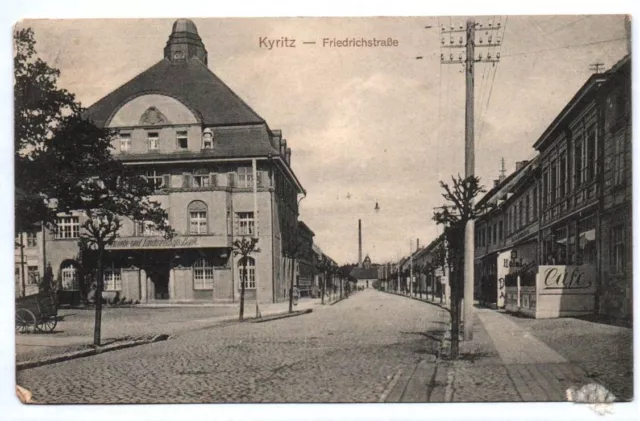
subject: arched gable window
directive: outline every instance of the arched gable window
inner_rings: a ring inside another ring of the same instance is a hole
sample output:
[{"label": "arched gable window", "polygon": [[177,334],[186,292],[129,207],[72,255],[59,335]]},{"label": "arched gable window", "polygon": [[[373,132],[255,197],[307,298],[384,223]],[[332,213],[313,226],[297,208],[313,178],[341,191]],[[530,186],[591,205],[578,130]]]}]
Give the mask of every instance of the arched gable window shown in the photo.
[{"label": "arched gable window", "polygon": [[194,289],[199,290],[209,290],[213,289],[214,279],[214,267],[213,263],[210,259],[206,258],[202,258],[194,263],[193,267],[194,285]]},{"label": "arched gable window", "polygon": [[245,268],[242,262],[242,257],[238,263],[238,287],[240,290],[242,280],[245,279],[245,289],[256,289],[255,276],[255,259],[247,255],[246,268],[246,278],[244,278],[245,274]]},{"label": "arched gable window", "polygon": [[205,203],[199,200],[191,202],[188,206],[189,230],[189,234],[206,234],[208,229],[207,228],[207,207]]},{"label": "arched gable window", "polygon": [[60,272],[61,274],[61,284],[62,290],[69,291],[75,291],[79,290],[79,283],[77,265],[76,261],[66,261],[61,264]]}]

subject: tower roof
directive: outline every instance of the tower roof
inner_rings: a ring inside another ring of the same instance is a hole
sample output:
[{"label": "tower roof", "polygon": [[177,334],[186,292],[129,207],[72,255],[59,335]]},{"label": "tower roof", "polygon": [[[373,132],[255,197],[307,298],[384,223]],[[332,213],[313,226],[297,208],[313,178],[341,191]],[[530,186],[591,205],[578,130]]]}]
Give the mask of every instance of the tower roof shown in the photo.
[{"label": "tower roof", "polygon": [[181,18],[176,20],[173,25],[172,29],[172,33],[181,32],[187,32],[198,35],[197,27],[192,20],[188,19]]}]

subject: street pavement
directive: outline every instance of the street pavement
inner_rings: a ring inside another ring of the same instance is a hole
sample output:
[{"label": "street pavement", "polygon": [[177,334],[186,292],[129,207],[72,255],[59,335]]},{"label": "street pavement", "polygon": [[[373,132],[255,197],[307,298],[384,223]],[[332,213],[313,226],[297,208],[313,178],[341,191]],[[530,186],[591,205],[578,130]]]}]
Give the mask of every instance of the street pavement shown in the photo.
[{"label": "street pavement", "polygon": [[[415,365],[415,369],[434,379],[432,384],[424,386],[424,382],[408,379],[396,385],[395,389],[404,390],[396,401],[412,403],[417,395],[425,402],[559,402],[566,401],[566,390],[573,385],[578,389],[588,384],[599,384],[611,391],[620,402],[633,399],[633,384],[632,329],[591,322],[574,318],[545,319],[541,320],[521,318],[485,308],[475,308],[473,341],[461,341],[460,356],[456,361],[440,361],[431,368],[425,363]],[[431,390],[420,394],[412,391],[412,384],[418,384]]]},{"label": "street pavement", "polygon": [[[236,320],[239,312],[238,303],[228,305],[206,305],[147,307],[105,307],[102,314],[101,333],[102,344],[106,344],[127,338],[150,337],[159,334],[174,334],[199,329],[218,324],[222,322]],[[61,318],[53,332],[41,333],[16,334],[16,360],[19,362],[44,358],[87,347],[93,343],[93,334],[95,315],[95,309],[62,309],[57,313]],[[266,316],[288,311],[288,302],[261,304],[261,315]],[[314,309],[320,303],[320,299],[301,299],[294,310]],[[255,317],[255,303],[246,302],[244,318]]]},{"label": "street pavement", "polygon": [[[421,361],[435,358],[445,324],[445,313],[443,309],[416,301],[367,289],[333,305],[316,306],[311,314],[264,323],[249,323],[226,325],[175,334],[170,340],[40,367],[17,371],[17,383],[32,392],[34,401],[45,403],[129,403],[284,402],[378,402],[388,394],[393,382]],[[177,308],[172,310],[177,316],[183,310]]]}]

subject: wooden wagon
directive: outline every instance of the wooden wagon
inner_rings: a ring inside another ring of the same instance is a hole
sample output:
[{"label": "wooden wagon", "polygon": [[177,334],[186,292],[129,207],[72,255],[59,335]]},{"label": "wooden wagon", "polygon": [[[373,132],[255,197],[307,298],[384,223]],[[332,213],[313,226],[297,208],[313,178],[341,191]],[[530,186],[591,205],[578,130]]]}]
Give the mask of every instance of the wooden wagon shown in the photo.
[{"label": "wooden wagon", "polygon": [[40,291],[36,294],[22,297],[17,297],[15,303],[16,307],[15,314],[15,328],[17,333],[24,333],[29,331],[52,332],[55,328],[57,324],[57,304],[53,292]]}]

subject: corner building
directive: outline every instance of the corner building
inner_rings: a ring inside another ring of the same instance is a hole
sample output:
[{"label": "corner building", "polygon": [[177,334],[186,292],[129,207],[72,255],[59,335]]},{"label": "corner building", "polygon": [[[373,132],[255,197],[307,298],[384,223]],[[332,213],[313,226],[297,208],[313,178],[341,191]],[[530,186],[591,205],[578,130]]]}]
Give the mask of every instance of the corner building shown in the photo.
[{"label": "corner building", "polygon": [[[126,165],[136,168],[156,190],[152,199],[161,203],[168,213],[170,224],[178,235],[167,241],[144,222],[126,220],[117,240],[108,248],[105,277],[105,291],[119,292],[121,296],[143,302],[162,300],[173,302],[233,302],[239,300],[241,268],[232,250],[233,241],[244,236],[259,237],[259,251],[249,259],[246,299],[273,302],[285,300],[287,295],[286,268],[289,264],[282,252],[295,237],[298,213],[298,195],[305,192],[291,168],[291,151],[279,130],[274,130],[208,68],[207,51],[192,20],[179,19],[174,24],[160,61],[92,105],[86,115],[98,126],[113,129],[114,155]],[[82,260],[78,257],[77,239],[83,215],[63,215],[57,233],[49,233],[47,257],[62,290],[72,292],[81,289]]]}]

